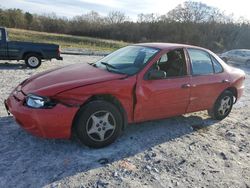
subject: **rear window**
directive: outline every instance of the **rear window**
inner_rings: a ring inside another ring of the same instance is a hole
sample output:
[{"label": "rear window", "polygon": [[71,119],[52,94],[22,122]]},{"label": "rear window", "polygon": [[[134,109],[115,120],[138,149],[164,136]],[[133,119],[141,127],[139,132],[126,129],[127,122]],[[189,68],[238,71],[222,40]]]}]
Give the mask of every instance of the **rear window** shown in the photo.
[{"label": "rear window", "polygon": [[214,67],[214,69],[215,73],[219,73],[223,72],[223,69],[220,63],[212,56],[211,57]]},{"label": "rear window", "polygon": [[250,56],[250,51],[243,51],[243,55],[246,56]]},{"label": "rear window", "polygon": [[227,53],[234,55],[238,54],[238,51],[234,50],[230,51]]},{"label": "rear window", "polygon": [[189,56],[191,61],[192,73],[194,75],[205,75],[214,73],[212,62],[210,56],[207,52],[197,49],[188,49]]}]

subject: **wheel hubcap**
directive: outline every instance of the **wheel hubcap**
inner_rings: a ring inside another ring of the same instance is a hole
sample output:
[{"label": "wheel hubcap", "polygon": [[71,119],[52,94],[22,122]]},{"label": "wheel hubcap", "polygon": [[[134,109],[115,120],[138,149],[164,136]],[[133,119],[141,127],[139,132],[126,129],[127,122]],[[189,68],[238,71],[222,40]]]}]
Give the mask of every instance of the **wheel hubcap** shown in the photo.
[{"label": "wheel hubcap", "polygon": [[221,102],[220,106],[218,110],[219,114],[223,116],[228,113],[231,107],[232,103],[232,101],[230,97],[228,96],[224,97],[221,101]]},{"label": "wheel hubcap", "polygon": [[32,56],[32,58],[31,56],[28,60],[29,65],[33,67],[37,66],[39,63],[39,61],[37,57]]},{"label": "wheel hubcap", "polygon": [[88,118],[86,129],[88,135],[92,140],[97,141],[104,141],[111,137],[113,134],[116,126],[116,122],[114,117],[110,112],[106,111],[99,111],[94,113]]}]

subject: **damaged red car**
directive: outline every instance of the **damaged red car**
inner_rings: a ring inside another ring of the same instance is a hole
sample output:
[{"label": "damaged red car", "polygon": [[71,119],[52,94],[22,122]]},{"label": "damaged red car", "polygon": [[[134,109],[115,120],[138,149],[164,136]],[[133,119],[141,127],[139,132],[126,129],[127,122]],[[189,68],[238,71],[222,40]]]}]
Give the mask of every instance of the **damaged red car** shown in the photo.
[{"label": "damaged red car", "polygon": [[5,102],[6,108],[23,128],[34,135],[46,138],[69,138],[75,134],[85,145],[98,148],[111,144],[125,128],[127,124],[159,119],[202,110],[208,110],[209,115],[218,120],[225,118],[230,112],[234,103],[243,95],[245,74],[242,70],[231,67],[223,62],[217,55],[206,49],[188,45],[164,43],[146,43],[131,45],[120,49],[103,58],[95,63],[81,63],[60,68],[35,75],[24,81],[16,87]]}]

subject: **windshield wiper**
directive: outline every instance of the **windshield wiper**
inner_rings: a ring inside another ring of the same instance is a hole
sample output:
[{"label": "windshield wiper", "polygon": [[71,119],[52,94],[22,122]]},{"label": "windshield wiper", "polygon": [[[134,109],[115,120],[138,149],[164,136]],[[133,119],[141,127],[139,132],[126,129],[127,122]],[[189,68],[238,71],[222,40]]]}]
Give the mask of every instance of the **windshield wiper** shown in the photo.
[{"label": "windshield wiper", "polygon": [[127,74],[120,71],[116,69],[118,69],[118,68],[108,63],[104,62],[99,62],[104,65],[105,65],[108,71],[111,72],[117,73],[120,74]]},{"label": "windshield wiper", "polygon": [[117,68],[110,64],[105,62],[101,62],[101,64],[106,65],[104,66],[109,67],[113,69],[117,69]]},{"label": "windshield wiper", "polygon": [[87,63],[90,65],[94,67],[96,67],[98,66],[94,63]]}]

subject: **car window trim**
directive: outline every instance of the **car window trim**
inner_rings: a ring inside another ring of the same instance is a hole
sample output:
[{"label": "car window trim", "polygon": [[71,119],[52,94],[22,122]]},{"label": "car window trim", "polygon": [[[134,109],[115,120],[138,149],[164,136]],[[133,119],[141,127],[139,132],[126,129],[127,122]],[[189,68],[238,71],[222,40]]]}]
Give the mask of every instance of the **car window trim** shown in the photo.
[{"label": "car window trim", "polygon": [[177,48],[173,49],[169,49],[164,51],[157,61],[152,64],[152,66],[160,59],[162,55],[171,51],[178,50],[183,50],[183,52],[185,57],[186,71],[186,75],[178,76],[169,77],[162,79],[148,79],[148,74],[150,70],[151,67],[146,71],[143,77],[143,79],[147,81],[158,80],[162,80],[173,79],[180,78],[184,78],[188,76],[190,76],[190,74],[188,70],[188,66],[186,56],[185,48]]},{"label": "car window trim", "polygon": [[169,80],[181,78],[190,77],[190,75],[185,75],[181,76],[177,76],[169,77],[162,79],[147,79],[145,80],[150,81],[163,80]]},{"label": "car window trim", "polygon": [[[225,72],[225,70],[224,66],[220,63],[221,59],[221,58],[212,52],[208,53],[212,56],[210,57],[213,57],[219,64],[222,68],[222,71],[218,73],[214,73],[217,74]],[[222,61],[223,61],[223,60],[222,59]]]},{"label": "car window trim", "polygon": [[[219,74],[224,72],[224,68],[223,67],[219,62],[213,55],[209,53],[211,61],[212,61],[214,72],[214,74]],[[212,57],[215,59],[222,69],[222,71],[217,73],[215,72],[214,63],[212,59]]]},{"label": "car window trim", "polygon": [[[205,76],[214,75],[215,73],[214,66],[212,60],[210,56],[211,56],[211,54],[205,50],[196,48],[189,48],[191,47],[187,48],[186,49],[189,60],[190,66],[190,74],[193,76]],[[199,50],[204,52],[208,54],[213,68],[213,73],[203,74],[193,74],[193,70],[192,63],[188,50],[189,49]]]}]

